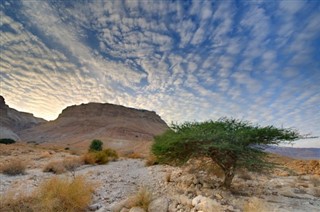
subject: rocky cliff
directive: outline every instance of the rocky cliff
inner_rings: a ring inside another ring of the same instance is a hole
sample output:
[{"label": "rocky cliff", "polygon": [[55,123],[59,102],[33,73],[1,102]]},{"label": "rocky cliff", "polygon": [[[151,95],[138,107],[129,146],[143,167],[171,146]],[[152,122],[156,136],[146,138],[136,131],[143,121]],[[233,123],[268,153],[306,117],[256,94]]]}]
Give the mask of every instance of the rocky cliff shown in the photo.
[{"label": "rocky cliff", "polygon": [[56,120],[28,129],[22,131],[19,135],[26,141],[34,141],[40,143],[48,143],[81,148],[86,148],[92,139],[100,139],[106,143],[106,145],[116,149],[126,151],[126,150],[147,152],[147,151],[154,136],[162,133],[169,128],[166,124],[156,112],[131,108],[118,105],[97,103],[90,103],[78,105],[70,106],[63,110]]},{"label": "rocky cliff", "polygon": [[20,140],[20,138],[18,135],[21,130],[27,129],[46,122],[46,120],[32,116],[34,115],[32,114],[18,111],[9,107],[10,106],[6,105],[5,100],[1,95],[0,97],[0,138],[11,138],[16,140]]}]

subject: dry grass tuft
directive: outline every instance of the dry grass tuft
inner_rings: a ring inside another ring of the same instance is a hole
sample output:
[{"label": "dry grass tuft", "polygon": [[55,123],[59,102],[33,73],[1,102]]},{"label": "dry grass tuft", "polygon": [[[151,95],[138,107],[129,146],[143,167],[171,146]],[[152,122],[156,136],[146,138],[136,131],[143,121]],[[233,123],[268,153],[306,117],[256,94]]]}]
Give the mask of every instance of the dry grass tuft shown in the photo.
[{"label": "dry grass tuft", "polygon": [[140,154],[135,152],[131,152],[133,153],[127,154],[126,153],[125,157],[133,159],[143,159],[144,157]]},{"label": "dry grass tuft", "polygon": [[148,166],[152,166],[158,164],[157,158],[153,155],[149,155],[146,159],[145,165]]},{"label": "dry grass tuft", "polygon": [[0,172],[7,175],[15,175],[24,174],[27,166],[27,163],[18,159],[13,159],[8,162],[3,164],[0,168]]},{"label": "dry grass tuft", "polygon": [[67,158],[63,160],[49,162],[46,166],[43,171],[46,172],[51,172],[57,174],[61,174],[66,172],[67,171],[74,171],[83,164],[83,160],[80,158]]},{"label": "dry grass tuft", "polygon": [[63,211],[72,212],[85,211],[91,200],[94,186],[93,184],[89,183],[82,177],[76,177],[75,179],[71,180],[64,178],[59,178],[55,177],[45,182],[33,193],[29,195],[21,195],[17,196],[11,195],[6,195],[5,197],[1,197],[0,206],[0,211],[37,212],[39,211],[54,212],[65,212]]},{"label": "dry grass tuft", "polygon": [[111,149],[105,149],[101,151],[95,151],[86,153],[83,157],[83,160],[85,164],[105,164],[109,162],[110,161],[114,161],[118,159],[118,155],[116,151]]},{"label": "dry grass tuft", "polygon": [[4,195],[0,196],[0,211],[7,212],[32,212],[39,211],[36,206],[37,202],[37,199],[34,197],[30,195],[28,195],[30,196],[18,194],[20,195],[13,195],[15,194],[11,192]]},{"label": "dry grass tuft", "polygon": [[51,172],[55,174],[61,174],[65,172],[66,172],[66,168],[65,168],[62,160],[58,160],[60,161],[53,161],[48,163],[43,170],[43,172]]},{"label": "dry grass tuft", "polygon": [[128,199],[128,205],[130,208],[135,207],[140,207],[146,210],[147,211],[149,205],[152,200],[152,193],[145,187],[141,187],[137,193],[132,196]]},{"label": "dry grass tuft", "polygon": [[92,194],[94,190],[94,186],[86,181],[84,177],[77,177],[73,180],[63,178],[59,178],[55,177],[41,185],[38,191],[39,201],[42,207],[46,211],[83,211],[89,204],[91,200]]}]

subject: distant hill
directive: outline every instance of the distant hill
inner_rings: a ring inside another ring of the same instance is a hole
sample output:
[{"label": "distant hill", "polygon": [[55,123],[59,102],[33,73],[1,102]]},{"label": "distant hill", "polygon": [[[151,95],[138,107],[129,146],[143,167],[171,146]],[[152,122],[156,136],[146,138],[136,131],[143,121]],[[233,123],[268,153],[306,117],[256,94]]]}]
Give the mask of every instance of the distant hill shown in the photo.
[{"label": "distant hill", "polygon": [[320,148],[303,148],[285,147],[273,146],[266,149],[267,152],[273,153],[289,157],[299,159],[320,159]]},{"label": "distant hill", "polygon": [[169,128],[166,124],[156,112],[125,107],[123,106],[105,103],[89,103],[87,104],[75,105],[65,108],[57,119],[19,132],[20,137],[27,141],[33,141],[38,143],[42,143],[74,147],[81,149],[87,149],[89,142],[94,139],[101,139],[108,146],[116,149],[119,151],[136,151],[142,153],[147,153],[154,136],[162,133]]},{"label": "distant hill", "polygon": [[0,138],[10,138],[16,140],[20,140],[20,138],[18,134],[19,131],[33,127],[42,123],[46,123],[46,120],[32,116],[34,115],[32,114],[18,111],[9,107],[10,106],[6,105],[4,97],[0,96]]}]

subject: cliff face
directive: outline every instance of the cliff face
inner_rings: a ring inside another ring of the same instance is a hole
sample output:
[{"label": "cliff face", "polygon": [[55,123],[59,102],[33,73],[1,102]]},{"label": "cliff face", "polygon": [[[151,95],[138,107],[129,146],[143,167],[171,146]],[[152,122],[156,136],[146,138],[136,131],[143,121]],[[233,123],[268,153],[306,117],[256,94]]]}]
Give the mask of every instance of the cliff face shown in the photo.
[{"label": "cliff face", "polygon": [[62,111],[62,112],[56,120],[28,129],[21,131],[20,136],[26,141],[35,141],[39,143],[49,143],[63,145],[69,145],[79,147],[87,147],[89,142],[93,139],[100,139],[108,144],[107,145],[116,149],[129,150],[133,150],[133,148],[139,148],[139,144],[142,148],[147,148],[146,143],[150,143],[155,135],[159,135],[169,128],[159,115],[152,111],[142,110],[124,107],[119,105],[96,103],[87,103],[89,104],[76,105],[68,107]]},{"label": "cliff face", "polygon": [[33,114],[18,111],[9,107],[10,106],[6,105],[5,100],[1,95],[0,97],[0,138],[11,138],[16,140],[20,140],[20,138],[18,135],[21,130],[27,129],[46,122],[46,120],[39,118],[34,117]]}]

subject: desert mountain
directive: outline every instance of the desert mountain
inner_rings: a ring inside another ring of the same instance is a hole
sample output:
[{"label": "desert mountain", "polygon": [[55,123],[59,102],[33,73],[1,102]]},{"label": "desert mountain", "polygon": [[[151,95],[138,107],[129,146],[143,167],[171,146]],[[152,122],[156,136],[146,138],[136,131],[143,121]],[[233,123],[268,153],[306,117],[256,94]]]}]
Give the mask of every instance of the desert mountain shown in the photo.
[{"label": "desert mountain", "polygon": [[49,144],[68,146],[81,149],[87,148],[92,139],[101,139],[108,146],[121,151],[129,150],[143,152],[147,151],[154,136],[162,133],[169,128],[159,115],[152,111],[142,110],[116,105],[105,103],[89,103],[78,105],[70,106],[63,110],[57,119],[32,128],[21,131],[19,134],[23,140]]},{"label": "desert mountain", "polygon": [[320,148],[301,148],[287,147],[271,146],[265,150],[268,152],[273,153],[289,157],[297,159],[320,159]]},{"label": "desert mountain", "polygon": [[5,100],[1,95],[0,97],[0,138],[9,138],[17,140],[20,140],[20,137],[18,136],[18,132],[22,130],[27,129],[40,124],[46,122],[46,120],[32,116],[34,115],[32,114],[18,111],[9,107],[10,106],[6,105]]}]

